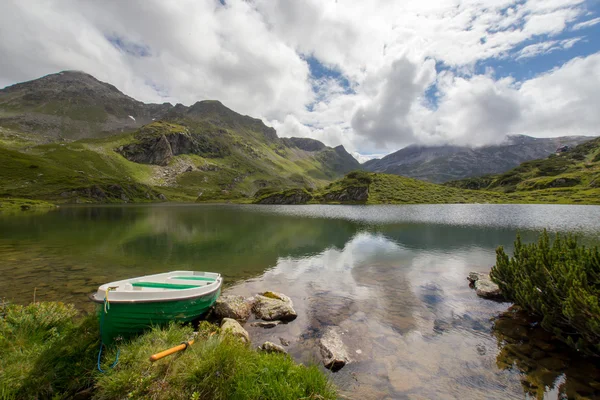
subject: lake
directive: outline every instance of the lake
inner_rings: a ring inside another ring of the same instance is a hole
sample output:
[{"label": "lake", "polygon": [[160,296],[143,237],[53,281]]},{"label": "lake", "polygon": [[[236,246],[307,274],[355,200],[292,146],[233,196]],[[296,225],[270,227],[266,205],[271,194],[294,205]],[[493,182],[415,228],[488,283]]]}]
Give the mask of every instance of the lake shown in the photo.
[{"label": "lake", "polygon": [[502,244],[510,253],[517,231],[525,241],[533,241],[545,227],[552,232],[576,232],[587,245],[600,244],[600,206],[544,205],[263,206],[168,204],[164,205],[86,206],[63,207],[43,215],[0,216],[0,297],[19,303],[47,300],[72,302],[85,311],[93,309],[86,296],[104,282],[176,269],[208,270],[223,274],[226,284],[225,293],[248,295],[267,290],[281,291],[291,297],[299,316],[294,322],[269,329],[246,326],[256,346],[267,340],[279,343],[281,337],[291,343],[287,349],[298,362],[320,362],[317,341],[326,326],[337,325],[344,331],[343,339],[351,354],[352,362],[331,376],[345,397],[362,399],[444,398],[553,398],[600,395],[600,366],[565,349],[532,323],[504,314],[504,324],[493,323],[511,304],[479,299],[467,284],[466,277],[470,271],[488,272],[495,261],[495,248]]}]

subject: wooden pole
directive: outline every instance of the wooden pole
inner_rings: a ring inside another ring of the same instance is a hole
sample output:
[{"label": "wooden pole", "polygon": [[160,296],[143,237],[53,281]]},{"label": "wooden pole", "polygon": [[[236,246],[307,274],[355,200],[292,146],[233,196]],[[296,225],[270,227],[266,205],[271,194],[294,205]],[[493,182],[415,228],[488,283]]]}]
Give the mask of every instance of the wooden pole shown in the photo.
[{"label": "wooden pole", "polygon": [[187,349],[187,347],[192,345],[194,342],[194,340],[190,340],[190,341],[183,343],[179,345],[163,351],[153,355],[150,358],[150,362],[154,362],[177,352]]}]

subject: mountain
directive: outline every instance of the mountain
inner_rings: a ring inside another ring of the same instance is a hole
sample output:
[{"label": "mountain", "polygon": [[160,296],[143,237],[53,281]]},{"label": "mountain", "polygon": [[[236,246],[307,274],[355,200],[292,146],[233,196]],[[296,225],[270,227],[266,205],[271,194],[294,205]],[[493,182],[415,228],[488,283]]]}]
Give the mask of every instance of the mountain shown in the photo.
[{"label": "mountain", "polygon": [[200,101],[191,106],[164,104],[145,104],[125,95],[113,86],[82,72],[65,71],[35,80],[10,86],[0,91],[0,179],[0,197],[40,198],[55,201],[145,201],[163,198],[183,200],[240,200],[252,197],[255,192],[268,187],[285,188],[302,187],[313,189],[327,183],[361,166],[342,146],[331,148],[316,140],[295,138],[279,138],[275,130],[257,119],[239,114],[217,101]]},{"label": "mountain", "polygon": [[571,187],[600,188],[600,137],[588,141],[570,149],[561,149],[562,151],[552,154],[546,158],[524,162],[516,168],[512,169],[501,174],[489,175],[447,182],[447,186],[479,190],[481,189],[501,191],[507,193],[530,190]]},{"label": "mountain", "polygon": [[560,147],[565,146],[574,146],[592,138],[588,137],[572,136],[553,138],[535,138],[521,135],[507,137],[506,143],[475,148],[456,146],[424,146],[412,145],[379,159],[369,160],[361,166],[366,170],[406,176],[436,183],[441,183],[458,179],[489,174],[501,173],[517,166],[524,161],[546,157]]},{"label": "mountain", "polygon": [[517,167],[501,174],[490,175],[447,182],[446,186],[464,189],[482,190],[505,193],[511,196],[520,196],[524,201],[594,203],[600,202],[600,137],[588,141],[570,149],[564,148],[546,158],[524,162]]}]

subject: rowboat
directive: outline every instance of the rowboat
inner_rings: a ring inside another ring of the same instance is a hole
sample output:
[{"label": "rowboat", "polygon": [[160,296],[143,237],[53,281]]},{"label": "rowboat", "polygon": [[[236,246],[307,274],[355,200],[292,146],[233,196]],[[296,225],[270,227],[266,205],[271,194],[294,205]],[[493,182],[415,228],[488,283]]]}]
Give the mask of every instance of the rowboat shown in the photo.
[{"label": "rowboat", "polygon": [[90,295],[90,299],[96,303],[100,324],[102,342],[109,345],[117,337],[129,337],[155,325],[164,325],[172,321],[188,322],[196,319],[208,311],[215,302],[220,294],[222,283],[222,277],[217,273],[193,271],[174,271],[165,273],[132,278],[108,283],[100,286],[96,292]]}]

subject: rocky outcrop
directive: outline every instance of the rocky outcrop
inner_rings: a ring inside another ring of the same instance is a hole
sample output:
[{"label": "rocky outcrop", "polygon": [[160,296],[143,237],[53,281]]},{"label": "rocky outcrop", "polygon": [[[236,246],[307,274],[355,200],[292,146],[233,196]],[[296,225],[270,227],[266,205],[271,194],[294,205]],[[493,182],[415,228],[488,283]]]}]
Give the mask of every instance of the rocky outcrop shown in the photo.
[{"label": "rocky outcrop", "polygon": [[317,140],[309,138],[289,137],[291,138],[281,138],[281,140],[286,146],[291,147],[295,147],[308,152],[314,152],[322,150],[326,148],[325,144]]},{"label": "rocky outcrop", "polygon": [[267,341],[264,343],[258,348],[262,350],[263,351],[269,353],[276,353],[287,354],[286,350],[281,346],[271,342]]},{"label": "rocky outcrop", "polygon": [[207,157],[221,157],[229,154],[229,149],[225,146],[220,144],[209,135],[211,134],[190,132],[188,128],[181,125],[169,123],[162,121],[157,121],[140,128],[134,137],[136,141],[132,143],[119,147],[116,151],[131,161],[139,163],[166,166],[173,156],[184,154],[195,154]]},{"label": "rocky outcrop", "polygon": [[294,320],[297,316],[297,314],[293,307],[293,302],[289,297],[281,293],[268,291],[255,296],[255,302],[252,310],[257,318],[267,321],[276,321],[274,320],[289,321]]},{"label": "rocky outcrop", "polygon": [[229,335],[234,337],[240,339],[243,343],[248,344],[250,343],[250,338],[248,333],[236,320],[229,318],[224,318],[221,324],[221,332],[220,336],[223,338]]},{"label": "rocky outcrop", "polygon": [[307,190],[299,188],[301,189],[290,189],[282,192],[278,192],[264,195],[258,198],[255,202],[257,204],[306,204],[314,198]]},{"label": "rocky outcrop", "polygon": [[89,187],[85,187],[63,192],[59,195],[67,201],[76,202],[84,200],[97,202],[116,201],[114,200],[125,202],[134,201],[137,199],[144,199],[153,200],[161,197],[160,195],[150,188],[139,184],[125,184],[93,185]]},{"label": "rocky outcrop", "polygon": [[471,286],[475,289],[478,296],[483,298],[495,300],[504,300],[504,297],[500,289],[497,284],[492,281],[489,275],[485,273],[471,272],[467,278],[469,281]]},{"label": "rocky outcrop", "polygon": [[224,295],[219,297],[215,303],[213,310],[214,316],[219,319],[229,318],[244,322],[250,317],[252,308],[252,301],[238,295]]},{"label": "rocky outcrop", "polygon": [[337,371],[350,362],[347,350],[341,338],[341,334],[338,327],[329,327],[325,332],[319,341],[319,345],[321,350],[321,354],[323,358],[323,363],[325,367],[333,371]]},{"label": "rocky outcrop", "polygon": [[337,191],[332,191],[327,193],[323,195],[323,199],[328,202],[336,202],[345,203],[349,202],[358,203],[367,202],[369,195],[369,186],[350,186]]}]

